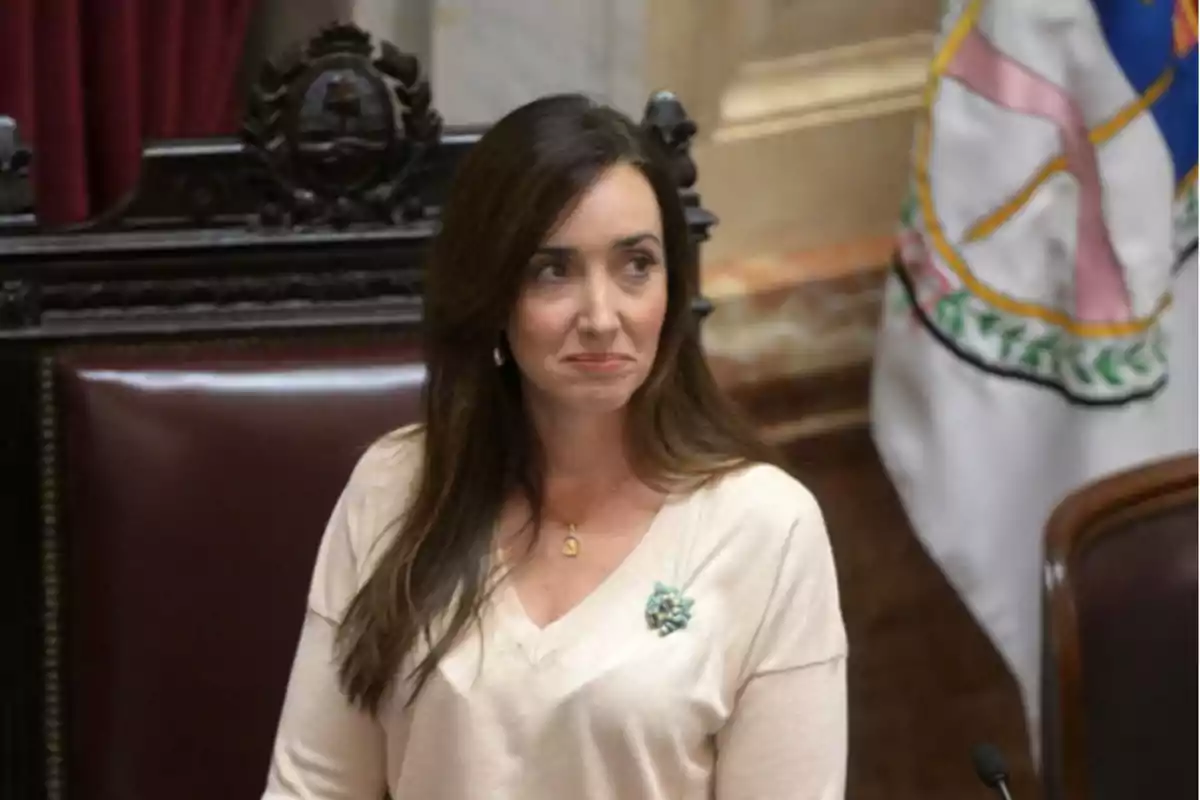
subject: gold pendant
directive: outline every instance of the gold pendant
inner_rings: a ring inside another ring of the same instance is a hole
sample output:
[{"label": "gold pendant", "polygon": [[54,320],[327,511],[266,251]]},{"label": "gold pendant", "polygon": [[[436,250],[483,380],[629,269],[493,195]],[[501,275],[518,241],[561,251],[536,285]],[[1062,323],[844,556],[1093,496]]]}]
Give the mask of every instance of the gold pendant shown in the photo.
[{"label": "gold pendant", "polygon": [[575,534],[576,527],[573,525],[568,526],[568,534],[563,542],[561,551],[564,556],[569,558],[573,558],[577,557],[580,551],[580,543]]}]

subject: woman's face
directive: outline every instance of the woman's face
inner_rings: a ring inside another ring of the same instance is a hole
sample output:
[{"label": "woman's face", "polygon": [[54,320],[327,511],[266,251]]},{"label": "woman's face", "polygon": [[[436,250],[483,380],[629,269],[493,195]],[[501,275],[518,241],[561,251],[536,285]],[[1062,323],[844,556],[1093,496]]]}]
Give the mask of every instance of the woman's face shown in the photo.
[{"label": "woman's face", "polygon": [[647,377],[654,363],[668,300],[661,216],[652,186],[635,167],[623,164],[612,167],[583,194],[569,215],[549,235],[531,261],[506,332],[511,353],[523,375],[530,399],[563,410],[603,413],[622,409]]}]

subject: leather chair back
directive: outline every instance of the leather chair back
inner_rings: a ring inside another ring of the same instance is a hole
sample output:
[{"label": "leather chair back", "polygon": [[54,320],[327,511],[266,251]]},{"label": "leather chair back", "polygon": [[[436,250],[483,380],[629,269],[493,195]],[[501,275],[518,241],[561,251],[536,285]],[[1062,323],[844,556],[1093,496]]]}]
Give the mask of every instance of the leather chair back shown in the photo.
[{"label": "leather chair back", "polygon": [[1047,667],[1048,690],[1044,698],[1044,747],[1049,798],[1121,800],[1196,796],[1198,636],[1197,569],[1197,463],[1195,454],[1121,474],[1085,489],[1064,501],[1049,523],[1046,555]]},{"label": "leather chair back", "polygon": [[65,734],[72,794],[81,800],[131,800],[145,798],[248,800],[260,796],[303,612],[309,579],[322,529],[354,462],[374,438],[415,418],[424,371],[416,345],[396,340],[335,346],[308,342],[292,345],[146,347],[130,350],[90,349],[67,354],[57,364],[56,385],[65,601],[67,605],[65,685],[69,687]]}]

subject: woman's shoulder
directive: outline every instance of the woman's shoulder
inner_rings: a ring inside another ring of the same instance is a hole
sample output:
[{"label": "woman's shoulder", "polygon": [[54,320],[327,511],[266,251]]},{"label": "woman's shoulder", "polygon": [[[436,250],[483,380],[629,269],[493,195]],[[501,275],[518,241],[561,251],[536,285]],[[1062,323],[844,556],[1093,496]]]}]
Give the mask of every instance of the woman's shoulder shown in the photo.
[{"label": "woman's shoulder", "polygon": [[798,522],[820,521],[820,509],[816,497],[803,483],[786,471],[776,465],[756,462],[745,465],[718,478],[707,487],[705,501],[711,510],[734,521],[759,527],[764,525],[773,528],[781,525],[786,528]]},{"label": "woman's shoulder", "polygon": [[695,534],[709,540],[703,550],[722,552],[739,560],[760,561],[765,565],[777,564],[787,551],[811,551],[830,547],[823,517],[817,498],[804,484],[780,467],[762,463],[752,463],[722,476],[697,493],[692,502],[696,503]]},{"label": "woman's shoulder", "polygon": [[709,545],[729,607],[737,610],[730,617],[730,632],[743,659],[738,679],[806,665],[844,654],[846,648],[832,548],[818,501],[809,488],[782,468],[764,464],[753,464],[729,474],[713,485],[708,500],[710,517],[722,520],[722,524],[694,526],[712,539]]},{"label": "woman's shoulder", "polygon": [[420,469],[423,433],[417,426],[408,426],[393,431],[379,438],[360,454],[329,517],[318,553],[309,595],[310,608],[330,620],[340,619],[351,600],[363,584],[384,551],[401,513],[407,504]]},{"label": "woman's shoulder", "polygon": [[351,544],[363,564],[371,563],[382,550],[388,532],[395,532],[398,523],[406,512],[419,478],[424,450],[424,427],[418,423],[393,430],[376,439],[360,456],[351,473],[344,491],[344,501],[347,505]]},{"label": "woman's shoulder", "polygon": [[841,620],[839,594],[831,544],[816,496],[801,482],[780,467],[754,463],[729,474],[712,484],[693,518],[692,532],[704,543],[693,558],[694,569],[711,569],[712,582],[720,588],[730,612],[729,634],[743,660],[739,677],[814,663],[845,652],[845,634]]},{"label": "woman's shoulder", "polygon": [[354,467],[349,480],[349,488],[368,494],[379,489],[395,491],[399,485],[409,482],[416,474],[421,464],[424,447],[424,426],[418,423],[397,428],[379,437],[362,453]]}]

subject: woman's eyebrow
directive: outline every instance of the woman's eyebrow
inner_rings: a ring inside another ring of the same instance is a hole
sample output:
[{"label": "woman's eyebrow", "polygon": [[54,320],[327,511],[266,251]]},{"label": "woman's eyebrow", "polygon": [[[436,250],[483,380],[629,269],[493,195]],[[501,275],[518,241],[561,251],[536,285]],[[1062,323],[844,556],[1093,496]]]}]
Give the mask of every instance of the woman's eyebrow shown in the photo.
[{"label": "woman's eyebrow", "polygon": [[622,247],[624,248],[633,247],[644,242],[652,242],[661,246],[661,241],[658,236],[650,232],[640,232],[638,233],[616,239],[613,243],[615,247]]},{"label": "woman's eyebrow", "polygon": [[[630,248],[646,242],[652,242],[662,247],[661,239],[655,234],[647,231],[633,234],[615,239],[612,243],[612,248]],[[568,259],[579,253],[578,248],[560,245],[545,245],[538,248],[534,254],[538,256],[547,256],[564,259]]]},{"label": "woman's eyebrow", "polygon": [[574,248],[563,246],[541,246],[535,252],[535,256],[550,256],[559,259],[569,259],[578,251]]}]

